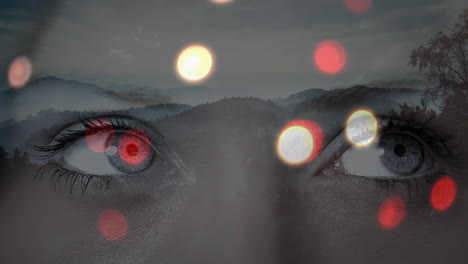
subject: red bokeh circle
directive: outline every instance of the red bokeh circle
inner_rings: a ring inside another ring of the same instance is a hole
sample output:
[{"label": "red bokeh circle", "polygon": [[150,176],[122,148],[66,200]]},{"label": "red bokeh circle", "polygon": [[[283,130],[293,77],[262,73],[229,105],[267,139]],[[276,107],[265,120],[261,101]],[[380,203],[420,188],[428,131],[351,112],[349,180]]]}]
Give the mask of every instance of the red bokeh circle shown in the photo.
[{"label": "red bokeh circle", "polygon": [[366,13],[372,8],[373,0],[344,0],[344,2],[347,8],[352,12],[358,14],[362,14]]},{"label": "red bokeh circle", "polygon": [[443,211],[449,209],[453,204],[455,200],[457,192],[457,185],[452,178],[448,176],[445,176],[438,179],[433,186],[431,192],[430,197],[430,201],[433,208],[439,211]]},{"label": "red bokeh circle", "polygon": [[399,226],[405,217],[406,215],[406,204],[404,200],[399,196],[390,196],[384,200],[380,206],[378,213],[378,222],[381,227],[386,230],[390,230],[395,228]]},{"label": "red bokeh circle", "polygon": [[92,121],[90,125],[86,128],[85,133],[85,138],[88,148],[97,153],[102,153],[106,151],[111,145],[109,143],[113,142],[114,136],[114,130],[112,129],[112,125],[109,121],[101,119],[97,119]]},{"label": "red bokeh circle", "polygon": [[314,61],[316,66],[322,73],[330,75],[336,74],[343,70],[347,62],[347,55],[346,50],[341,43],[333,40],[326,40],[319,43],[316,48],[314,52]]},{"label": "red bokeh circle", "polygon": [[107,240],[112,241],[119,241],[123,239],[127,235],[128,231],[128,223],[127,219],[123,213],[118,210],[114,209],[109,209],[104,211],[99,215],[98,222],[98,226],[100,234]]}]

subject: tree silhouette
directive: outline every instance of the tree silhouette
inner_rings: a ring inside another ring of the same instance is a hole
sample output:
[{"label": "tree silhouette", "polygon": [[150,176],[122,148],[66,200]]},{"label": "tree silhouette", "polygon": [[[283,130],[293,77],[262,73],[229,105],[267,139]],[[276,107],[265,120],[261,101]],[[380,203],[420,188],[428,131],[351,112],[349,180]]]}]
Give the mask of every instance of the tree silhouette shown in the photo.
[{"label": "tree silhouette", "polygon": [[0,171],[5,172],[7,170],[8,166],[8,154],[1,145],[0,147]]},{"label": "tree silhouette", "polygon": [[463,95],[468,98],[468,7],[459,17],[457,23],[447,33],[441,32],[436,33],[429,42],[427,46],[422,45],[412,51],[410,59],[410,65],[414,68],[418,68],[419,71],[424,72],[430,81],[435,81],[439,85],[425,90],[424,101],[442,99],[454,94]]}]

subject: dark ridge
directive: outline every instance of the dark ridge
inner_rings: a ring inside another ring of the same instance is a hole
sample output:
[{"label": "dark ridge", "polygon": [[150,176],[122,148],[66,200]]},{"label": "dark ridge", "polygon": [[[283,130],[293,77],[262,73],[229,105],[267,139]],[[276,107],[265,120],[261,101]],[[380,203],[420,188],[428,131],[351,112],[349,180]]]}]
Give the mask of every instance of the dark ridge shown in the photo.
[{"label": "dark ridge", "polygon": [[309,105],[313,104],[315,109],[320,109],[321,106],[325,106],[329,107],[331,105],[342,106],[346,106],[350,105],[354,103],[353,98],[361,98],[375,97],[377,101],[380,100],[382,94],[413,93],[417,93],[422,90],[407,88],[390,88],[374,87],[370,87],[363,85],[356,85],[350,88],[345,88],[332,90],[325,93],[318,97],[307,100],[297,105],[296,111],[301,111],[308,108]]}]

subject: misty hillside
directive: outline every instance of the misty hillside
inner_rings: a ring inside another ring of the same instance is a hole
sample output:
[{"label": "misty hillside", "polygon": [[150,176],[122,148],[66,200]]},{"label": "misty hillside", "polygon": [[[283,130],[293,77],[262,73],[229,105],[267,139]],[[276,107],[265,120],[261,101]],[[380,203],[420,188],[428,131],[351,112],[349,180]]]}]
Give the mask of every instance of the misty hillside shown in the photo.
[{"label": "misty hillside", "polygon": [[[107,99],[102,99],[103,104],[119,105],[119,107],[111,112],[116,114],[127,115],[150,121],[162,120],[169,116],[178,116],[183,114],[187,118],[192,115],[199,116],[196,122],[213,121],[217,118],[229,119],[228,113],[236,113],[236,117],[244,115],[246,119],[253,120],[252,129],[256,127],[255,122],[261,122],[265,112],[271,112],[287,114],[292,111],[299,112],[309,109],[316,111],[331,111],[361,104],[365,107],[371,102],[373,109],[377,111],[388,108],[389,104],[397,105],[404,100],[409,104],[418,103],[423,90],[409,89],[372,88],[360,85],[345,89],[338,89],[330,91],[319,89],[310,89],[281,98],[266,100],[252,97],[246,98],[232,97],[228,99],[224,96],[212,103],[199,105],[194,107],[187,104],[162,104],[135,106],[129,103],[130,97],[125,99],[120,99],[113,97],[109,98],[109,90],[91,85],[70,81],[64,81],[68,85],[63,86],[64,80],[53,78],[46,78],[32,83],[31,87],[17,91],[4,91],[4,93],[22,93],[34,104],[35,87],[46,84],[53,98],[53,91],[57,89],[65,89],[73,95],[73,103],[68,102],[66,106],[68,110],[46,108],[38,111],[36,115],[29,115],[19,121],[10,118],[0,123],[0,144],[13,146],[23,143],[29,135],[45,128],[49,128],[55,125],[69,122],[71,120],[77,120],[77,116],[85,116],[93,113],[89,112],[87,112],[87,100],[80,101],[77,90],[82,89],[95,93],[97,97],[102,96]],[[200,92],[202,98],[213,89],[201,87],[185,87],[172,91],[177,94],[189,97],[189,94]],[[132,93],[131,87],[116,90],[125,94],[129,88]],[[212,109],[201,115],[195,114],[205,109]],[[142,93],[143,89],[137,89],[133,94]],[[139,98],[134,100],[145,99],[139,95],[130,98]],[[212,98],[214,99],[221,94],[214,94]],[[158,95],[159,91],[155,89],[154,94]],[[100,108],[92,110],[99,113]],[[209,112],[216,108],[218,112]],[[36,102],[40,105],[47,102]],[[122,104],[126,100],[128,104]],[[104,109],[110,108],[104,105]],[[108,96],[103,96],[106,92]],[[410,102],[408,98],[412,98]]]},{"label": "misty hillside", "polygon": [[403,88],[420,89],[424,89],[431,85],[431,83],[424,79],[410,78],[405,78],[407,79],[384,80],[378,80],[370,82],[365,84],[365,86],[372,87],[376,87],[395,88]]},{"label": "misty hillside", "polygon": [[[91,109],[98,111],[105,111],[124,109],[143,105],[114,96],[109,96],[109,90],[94,85],[52,77],[43,77],[32,81],[25,87],[21,89],[11,89],[0,92],[0,100],[3,104],[1,106],[3,111],[0,111],[0,120],[4,120],[12,118],[21,120],[33,115],[45,109],[53,109],[57,111],[69,110],[70,111],[87,111]],[[10,112],[4,111],[9,108]]]},{"label": "misty hillside", "polygon": [[332,111],[335,109],[339,109],[348,108],[357,105],[361,105],[361,107],[367,107],[372,109],[375,111],[382,111],[386,109],[391,105],[398,105],[405,101],[408,104],[419,104],[424,90],[421,90],[406,88],[397,89],[393,88],[380,88],[358,85],[345,89],[338,89],[327,92],[318,97],[305,99],[302,103],[297,104],[295,111],[300,112],[309,109],[314,109],[314,111]]},{"label": "misty hillside", "polygon": [[313,99],[318,97],[324,94],[326,91],[322,89],[313,88],[311,89],[305,90],[291,95],[285,98],[278,98],[273,100],[273,102],[279,105],[284,106],[292,105],[301,103],[307,100]]},{"label": "misty hillside", "polygon": [[165,95],[172,99],[175,103],[189,104],[194,106],[200,104],[219,101],[224,98],[241,97],[254,97],[262,99],[271,99],[288,97],[290,94],[287,89],[271,89],[267,87],[259,88],[245,88],[241,87],[229,88],[209,88],[201,86],[185,86],[183,87],[173,88],[161,91]]},{"label": "misty hillside", "polygon": [[[77,121],[80,117],[93,116],[97,111],[90,112],[82,111],[83,112],[69,111],[56,111],[52,109],[47,109],[39,112],[36,116],[17,122],[10,120],[0,123],[0,145],[13,146],[20,145],[32,134],[44,129],[49,129],[57,125],[67,124],[71,121]],[[169,104],[164,104],[162,105],[156,105],[119,110],[112,112],[114,114],[119,115],[130,116],[144,120],[151,121],[155,121],[164,118],[168,116],[175,115],[187,110],[191,107],[187,105]]]},{"label": "misty hillside", "polygon": [[85,111],[92,109],[99,111],[112,111],[159,104],[180,104],[195,105],[218,101],[224,98],[235,97],[256,97],[264,99],[280,98],[275,101],[283,105],[300,102],[304,98],[310,97],[312,93],[317,95],[323,91],[319,89],[312,89],[304,91],[298,94],[289,96],[286,90],[262,88],[209,88],[201,86],[187,86],[169,89],[161,89],[149,86],[117,85],[102,86],[54,77],[47,76],[34,79],[27,86],[20,89],[9,89],[0,92],[0,104],[3,111],[0,111],[0,122],[12,118],[18,120],[30,118],[42,110],[51,109],[58,111]]},{"label": "misty hillside", "polygon": [[[225,147],[222,143],[228,138],[230,142],[237,142],[231,146],[235,146],[243,144],[248,144],[253,151],[242,154],[246,160],[252,160],[260,158],[265,158],[271,161],[273,157],[266,157],[263,155],[256,155],[254,151],[261,151],[261,146],[265,146],[270,149],[272,146],[273,139],[279,129],[284,123],[287,118],[287,114],[283,108],[268,100],[256,98],[235,98],[228,98],[212,103],[199,105],[177,115],[171,116],[162,120],[158,124],[158,128],[172,146],[183,159],[185,155],[188,157],[204,157],[206,153],[211,151],[222,152],[226,151],[224,158],[229,158],[229,154],[236,149],[222,149]],[[214,164],[205,164],[207,160],[202,158],[193,165],[204,167],[214,167]],[[205,137],[210,140],[204,141],[196,140],[201,137]],[[273,154],[273,152],[269,150],[264,153]],[[262,166],[259,162],[257,166]]]}]

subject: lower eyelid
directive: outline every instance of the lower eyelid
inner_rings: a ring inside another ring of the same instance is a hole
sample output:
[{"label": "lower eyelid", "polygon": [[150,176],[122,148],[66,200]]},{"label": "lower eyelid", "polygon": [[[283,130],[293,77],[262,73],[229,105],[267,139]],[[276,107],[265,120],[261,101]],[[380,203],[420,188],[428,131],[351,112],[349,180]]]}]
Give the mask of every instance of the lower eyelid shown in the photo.
[{"label": "lower eyelid", "polygon": [[108,189],[111,183],[114,179],[111,177],[105,176],[101,176],[89,175],[78,172],[72,171],[63,167],[62,165],[56,162],[48,162],[48,163],[40,167],[37,171],[35,175],[36,178],[42,179],[46,177],[49,179],[55,191],[60,189],[58,188],[63,188],[63,190],[71,194],[79,190],[83,195],[86,190],[90,184],[98,183],[100,190]]},{"label": "lower eyelid", "polygon": [[[337,173],[346,174],[336,163],[348,149],[353,146],[347,141],[344,135],[344,129],[340,134],[333,139],[322,151],[307,169],[309,173],[307,177],[312,177],[317,174],[332,175]],[[424,177],[424,175],[432,171],[437,169],[436,164],[435,156],[432,152],[432,149],[423,141],[416,136],[409,132],[401,131],[393,131],[395,133],[401,133],[410,135],[415,138],[424,146],[425,152],[429,152],[431,157],[430,164],[424,164],[425,167],[420,169],[421,172],[423,168],[430,171],[424,171],[415,175],[407,176],[406,179],[415,178],[419,178]],[[388,120],[383,120],[382,123],[385,127],[388,123]],[[391,133],[392,131],[385,131],[378,134],[382,135],[384,133]],[[388,179],[394,179],[391,177],[381,177]],[[376,178],[369,176],[363,176],[361,177]],[[362,176],[360,175],[351,175],[354,176]]]}]

